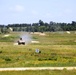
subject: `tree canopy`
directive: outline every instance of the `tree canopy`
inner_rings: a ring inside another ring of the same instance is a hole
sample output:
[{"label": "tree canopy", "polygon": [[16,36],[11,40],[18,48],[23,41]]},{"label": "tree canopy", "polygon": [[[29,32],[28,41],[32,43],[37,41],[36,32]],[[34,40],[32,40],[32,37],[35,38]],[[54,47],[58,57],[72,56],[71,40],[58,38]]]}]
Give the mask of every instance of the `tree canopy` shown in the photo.
[{"label": "tree canopy", "polygon": [[53,32],[58,31],[75,31],[76,29],[76,22],[74,21],[71,22],[73,23],[57,23],[52,21],[48,22],[50,23],[44,22],[41,20],[40,19],[38,23],[26,24],[28,23],[18,24],[9,24],[5,26],[6,25],[0,25],[0,33],[4,33],[9,32],[9,30],[10,26],[13,30],[14,31],[21,31],[34,32],[44,32],[48,31],[52,32],[53,30]]}]

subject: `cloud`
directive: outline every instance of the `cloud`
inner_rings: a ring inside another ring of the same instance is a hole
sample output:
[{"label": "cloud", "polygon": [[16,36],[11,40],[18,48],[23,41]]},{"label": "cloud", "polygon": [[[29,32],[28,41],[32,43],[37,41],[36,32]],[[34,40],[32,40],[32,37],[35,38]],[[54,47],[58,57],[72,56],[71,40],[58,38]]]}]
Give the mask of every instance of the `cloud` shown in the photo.
[{"label": "cloud", "polygon": [[17,5],[13,7],[10,7],[10,10],[16,12],[22,12],[26,9],[24,7],[20,5]]}]

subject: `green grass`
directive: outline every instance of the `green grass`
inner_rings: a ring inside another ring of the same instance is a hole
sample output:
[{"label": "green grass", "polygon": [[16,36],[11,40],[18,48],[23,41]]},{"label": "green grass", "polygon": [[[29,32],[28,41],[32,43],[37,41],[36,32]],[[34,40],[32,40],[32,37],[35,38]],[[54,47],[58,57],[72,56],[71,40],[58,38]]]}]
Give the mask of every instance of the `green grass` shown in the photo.
[{"label": "green grass", "polygon": [[[48,32],[44,34],[47,34],[43,36],[38,34],[29,34],[31,35],[33,40],[41,42],[39,43],[31,43],[27,45],[14,45],[14,41],[18,41],[16,40],[20,37],[18,36],[22,33],[15,32],[14,33],[10,33],[10,36],[9,37],[5,37],[8,39],[1,40],[0,41],[0,67],[25,67],[40,66],[38,67],[43,66],[51,66],[49,67],[54,66],[52,67],[57,66],[76,66],[76,36],[75,32],[71,32],[71,34],[67,34],[66,32],[61,33],[57,32]],[[40,53],[36,53],[35,50],[38,49],[42,52]],[[2,39],[2,36],[5,34],[1,34],[0,37],[0,39]],[[12,41],[11,39],[12,37]]]},{"label": "green grass", "polygon": [[54,71],[48,70],[40,70],[42,71],[39,70],[37,71],[7,71],[3,72],[5,71],[1,72],[0,71],[0,75],[76,75],[76,70],[66,71],[68,70],[61,70],[63,71],[57,70],[52,70]]},{"label": "green grass", "polygon": [[34,39],[35,37],[37,41],[38,39],[41,43],[39,44],[41,44],[44,45],[42,44],[47,45],[76,45],[76,41],[75,43],[76,39],[76,34],[72,33],[73,34],[68,34],[64,32],[65,33],[61,34],[57,32],[52,32],[54,33],[47,33],[47,35],[43,36],[34,35]]}]

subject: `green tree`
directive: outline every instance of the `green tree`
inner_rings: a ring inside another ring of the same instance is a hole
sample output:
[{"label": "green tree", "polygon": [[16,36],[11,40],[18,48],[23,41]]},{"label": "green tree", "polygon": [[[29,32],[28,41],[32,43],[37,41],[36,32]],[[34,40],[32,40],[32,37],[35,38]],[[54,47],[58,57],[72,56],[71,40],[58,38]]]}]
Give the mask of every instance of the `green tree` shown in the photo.
[{"label": "green tree", "polygon": [[41,20],[39,20],[39,24],[40,26],[44,26],[44,22]]}]

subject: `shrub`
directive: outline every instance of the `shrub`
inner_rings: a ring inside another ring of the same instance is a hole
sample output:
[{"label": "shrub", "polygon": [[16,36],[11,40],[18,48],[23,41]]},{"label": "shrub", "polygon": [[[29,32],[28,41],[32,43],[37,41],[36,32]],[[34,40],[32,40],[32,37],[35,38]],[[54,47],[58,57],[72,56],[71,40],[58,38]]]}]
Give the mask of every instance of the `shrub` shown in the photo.
[{"label": "shrub", "polygon": [[1,54],[3,52],[1,51],[0,51]]},{"label": "shrub", "polygon": [[5,61],[11,61],[11,60],[8,56],[7,58],[6,56]]}]

